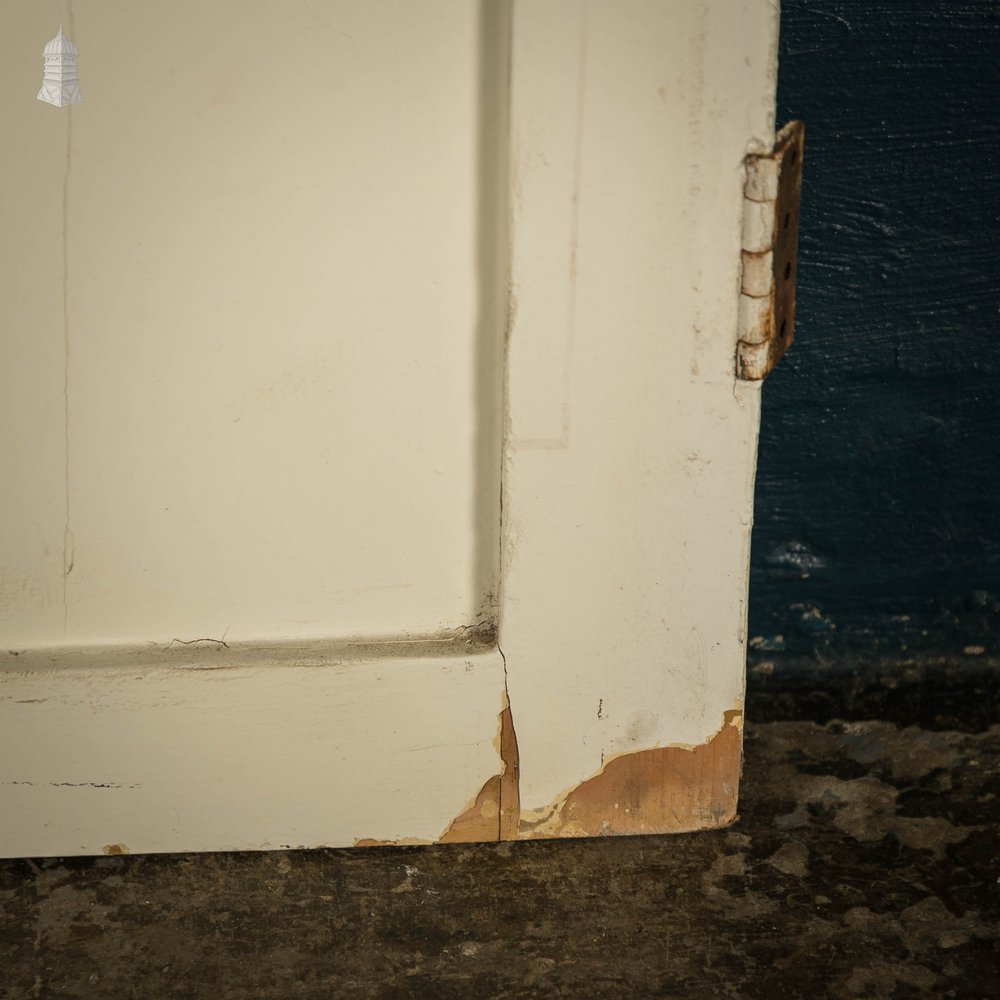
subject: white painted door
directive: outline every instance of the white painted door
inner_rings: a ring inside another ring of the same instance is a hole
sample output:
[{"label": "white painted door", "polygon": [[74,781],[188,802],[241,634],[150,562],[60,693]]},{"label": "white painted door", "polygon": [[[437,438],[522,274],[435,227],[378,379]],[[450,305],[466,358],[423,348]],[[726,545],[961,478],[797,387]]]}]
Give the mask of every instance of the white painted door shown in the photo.
[{"label": "white painted door", "polygon": [[[551,0],[247,0],[68,4],[16,0],[0,43],[0,104],[8,145],[0,191],[0,350],[5,376],[0,517],[0,851],[7,855],[230,849],[644,832],[717,826],[734,816],[739,771],[746,580],[759,388],[735,379],[743,154],[772,141],[776,13],[770,3]],[[60,109],[36,100],[43,48],[62,16],[79,54],[81,103]]]}]

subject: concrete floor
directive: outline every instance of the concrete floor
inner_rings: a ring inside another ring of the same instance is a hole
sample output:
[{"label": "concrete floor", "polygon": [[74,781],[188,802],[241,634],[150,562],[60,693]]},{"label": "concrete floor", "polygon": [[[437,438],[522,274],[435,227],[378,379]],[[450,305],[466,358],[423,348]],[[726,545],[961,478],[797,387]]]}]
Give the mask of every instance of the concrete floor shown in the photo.
[{"label": "concrete floor", "polygon": [[982,998],[996,996],[1000,956],[1000,725],[975,733],[897,727],[889,722],[814,723],[786,721],[748,727],[741,817],[732,829],[695,835],[583,841],[284,853],[130,857],[0,862],[0,996],[6,998],[184,998],[296,1000],[359,997],[767,998]]}]

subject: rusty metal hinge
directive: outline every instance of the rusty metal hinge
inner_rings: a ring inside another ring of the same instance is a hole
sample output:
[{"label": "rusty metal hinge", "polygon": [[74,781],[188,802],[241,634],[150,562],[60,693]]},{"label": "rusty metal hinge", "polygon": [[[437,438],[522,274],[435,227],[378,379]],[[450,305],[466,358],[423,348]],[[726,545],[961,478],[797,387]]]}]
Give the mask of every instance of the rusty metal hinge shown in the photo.
[{"label": "rusty metal hinge", "polygon": [[802,172],[804,125],[798,120],[785,125],[777,135],[772,153],[747,155],[742,246],[742,280],[739,309],[738,377],[749,380],[762,380],[775,366],[793,341],[800,195]]}]

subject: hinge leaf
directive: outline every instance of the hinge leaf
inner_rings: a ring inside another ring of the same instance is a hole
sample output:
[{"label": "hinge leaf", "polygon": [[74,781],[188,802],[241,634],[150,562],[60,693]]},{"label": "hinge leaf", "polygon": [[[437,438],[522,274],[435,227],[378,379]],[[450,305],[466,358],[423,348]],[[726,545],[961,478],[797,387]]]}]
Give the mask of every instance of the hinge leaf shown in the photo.
[{"label": "hinge leaf", "polygon": [[794,318],[796,291],[798,234],[804,136],[804,124],[793,120],[780,129],[771,153],[747,155],[745,162],[746,171],[742,244],[742,273],[738,327],[737,371],[740,379],[762,380],[775,366],[794,339]]}]

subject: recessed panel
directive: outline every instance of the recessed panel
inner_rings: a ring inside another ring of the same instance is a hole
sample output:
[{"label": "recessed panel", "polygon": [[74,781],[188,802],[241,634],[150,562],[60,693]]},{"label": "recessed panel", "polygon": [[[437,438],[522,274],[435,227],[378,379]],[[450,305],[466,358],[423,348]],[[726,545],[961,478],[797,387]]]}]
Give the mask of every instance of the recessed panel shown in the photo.
[{"label": "recessed panel", "polygon": [[470,622],[495,584],[497,367],[492,361],[500,323],[496,282],[497,198],[488,163],[502,157],[503,94],[492,82],[506,55],[485,43],[489,8],[440,0],[238,0],[133,2],[79,4],[65,30],[78,48],[81,103],[61,109],[34,99],[43,74],[42,47],[58,30],[60,3],[28,4],[3,37],[1,108],[8,123],[0,252],[4,408],[0,630],[7,646],[428,633]]}]

